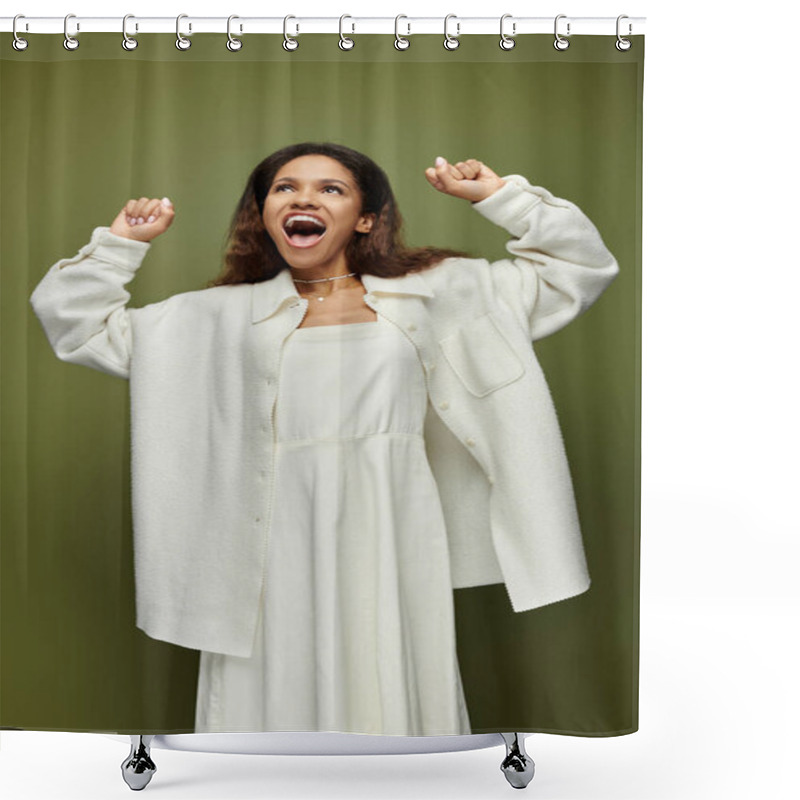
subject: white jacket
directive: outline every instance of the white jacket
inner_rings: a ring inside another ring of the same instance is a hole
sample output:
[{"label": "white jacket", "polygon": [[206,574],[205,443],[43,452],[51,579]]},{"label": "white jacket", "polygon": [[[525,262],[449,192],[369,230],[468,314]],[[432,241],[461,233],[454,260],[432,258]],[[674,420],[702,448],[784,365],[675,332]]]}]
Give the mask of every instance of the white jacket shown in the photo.
[{"label": "white jacket", "polygon": [[[263,581],[274,483],[272,410],[277,394],[283,341],[303,319],[309,301],[300,297],[286,268],[270,281],[189,291],[140,308],[127,308],[127,289],[151,244],[112,235],[107,227],[98,227],[76,256],[54,263],[32,294],[31,303],[58,358],[130,380],[132,495],[137,626],[151,637],[187,647],[246,657],[251,654]],[[507,175],[504,187],[470,207],[513,234],[506,247],[513,257],[491,263],[484,259],[450,258],[425,271],[391,279],[364,274],[365,303],[400,329],[415,344],[427,378],[429,402],[425,426],[426,449],[440,493],[448,530],[453,588],[504,582],[514,611],[534,609],[585,592],[590,584],[567,459],[551,395],[530,342],[557,331],[589,307],[617,275],[618,265],[594,226],[577,207],[516,175]]]}]

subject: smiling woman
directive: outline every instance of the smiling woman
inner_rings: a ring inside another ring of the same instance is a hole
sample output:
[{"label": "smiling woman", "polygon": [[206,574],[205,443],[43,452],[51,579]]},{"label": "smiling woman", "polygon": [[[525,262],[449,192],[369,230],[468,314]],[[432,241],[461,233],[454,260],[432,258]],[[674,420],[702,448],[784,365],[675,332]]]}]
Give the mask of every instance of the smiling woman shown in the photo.
[{"label": "smiling woman", "polygon": [[[472,732],[457,653],[453,588],[505,583],[514,612],[527,611],[581,595],[590,583],[569,469],[552,400],[530,342],[562,327],[591,306],[617,275],[618,264],[580,208],[517,175],[502,177],[476,158],[450,164],[441,156],[423,174],[434,190],[463,201],[517,237],[506,245],[515,258],[492,262],[446,250],[404,247],[400,235],[401,221],[387,177],[369,157],[341,145],[306,143],[278,150],[252,172],[232,223],[225,273],[213,286],[128,310],[122,285],[132,278],[152,240],[169,230],[176,214],[172,205],[145,197],[127,202],[108,229],[99,228],[77,258],[58,261],[30,298],[58,356],[131,378],[133,502],[137,541],[137,625],[151,637],[200,650],[195,732],[326,730],[387,735],[460,735]],[[326,304],[308,302],[320,284]]]},{"label": "smiling woman", "polygon": [[[271,154],[256,166],[247,179],[245,189],[237,204],[229,229],[223,271],[208,286],[259,282],[271,279],[285,268],[290,268],[294,278],[309,280],[338,276],[350,273],[396,277],[426,268],[447,258],[470,256],[464,251],[427,246],[409,249],[404,243],[403,222],[388,177],[376,163],[364,154],[342,145],[329,142],[303,142],[285,147]],[[299,213],[318,219],[326,226],[325,235],[315,238],[312,231],[296,230],[310,238],[289,236],[283,227],[290,216]],[[312,250],[305,256],[301,251],[306,248]],[[349,280],[351,289],[357,281]]]},{"label": "smiling woman", "polygon": [[305,280],[321,280],[346,276],[348,272],[346,249],[353,235],[370,233],[375,217],[374,213],[362,214],[363,196],[349,170],[337,160],[321,154],[309,154],[289,160],[278,171],[264,201],[262,216],[265,228],[275,243],[283,259],[292,270],[293,277]]}]

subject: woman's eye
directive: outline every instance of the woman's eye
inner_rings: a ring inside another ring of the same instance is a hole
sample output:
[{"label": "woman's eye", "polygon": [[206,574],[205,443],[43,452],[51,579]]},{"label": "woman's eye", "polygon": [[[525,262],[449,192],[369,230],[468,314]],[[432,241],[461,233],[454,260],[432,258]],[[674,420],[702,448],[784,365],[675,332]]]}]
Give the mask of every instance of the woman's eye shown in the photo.
[{"label": "woman's eye", "polygon": [[[323,187],[324,190],[333,189],[337,192],[341,194],[342,190],[338,186],[330,184]],[[285,188],[291,188],[290,184],[278,184],[274,189],[275,192],[279,192]]]}]

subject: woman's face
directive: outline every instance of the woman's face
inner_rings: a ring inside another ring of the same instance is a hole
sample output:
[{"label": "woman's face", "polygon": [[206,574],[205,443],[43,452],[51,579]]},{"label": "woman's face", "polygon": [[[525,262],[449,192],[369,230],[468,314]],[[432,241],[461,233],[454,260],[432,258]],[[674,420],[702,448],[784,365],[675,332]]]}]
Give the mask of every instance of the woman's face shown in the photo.
[{"label": "woman's face", "polygon": [[371,228],[375,215],[361,215],[362,197],[351,172],[335,159],[317,154],[298,157],[286,163],[278,170],[265,198],[262,219],[266,229],[286,262],[296,269],[314,269],[314,273],[343,273],[347,271],[345,248],[356,231],[367,233]]}]

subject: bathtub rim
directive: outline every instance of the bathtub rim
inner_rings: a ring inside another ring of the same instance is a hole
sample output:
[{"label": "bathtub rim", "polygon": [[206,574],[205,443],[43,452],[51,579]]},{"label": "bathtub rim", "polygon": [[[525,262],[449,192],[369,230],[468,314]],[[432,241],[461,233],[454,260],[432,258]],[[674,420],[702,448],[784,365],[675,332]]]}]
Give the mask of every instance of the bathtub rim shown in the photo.
[{"label": "bathtub rim", "polygon": [[[154,734],[150,745],[151,749],[230,754],[263,755],[378,755],[435,753],[468,751],[505,745],[501,733],[434,736],[393,736],[335,732],[277,731],[269,732]],[[129,734],[102,733],[104,737],[129,744],[131,739]],[[519,738],[528,738],[532,733],[518,733]]]}]

